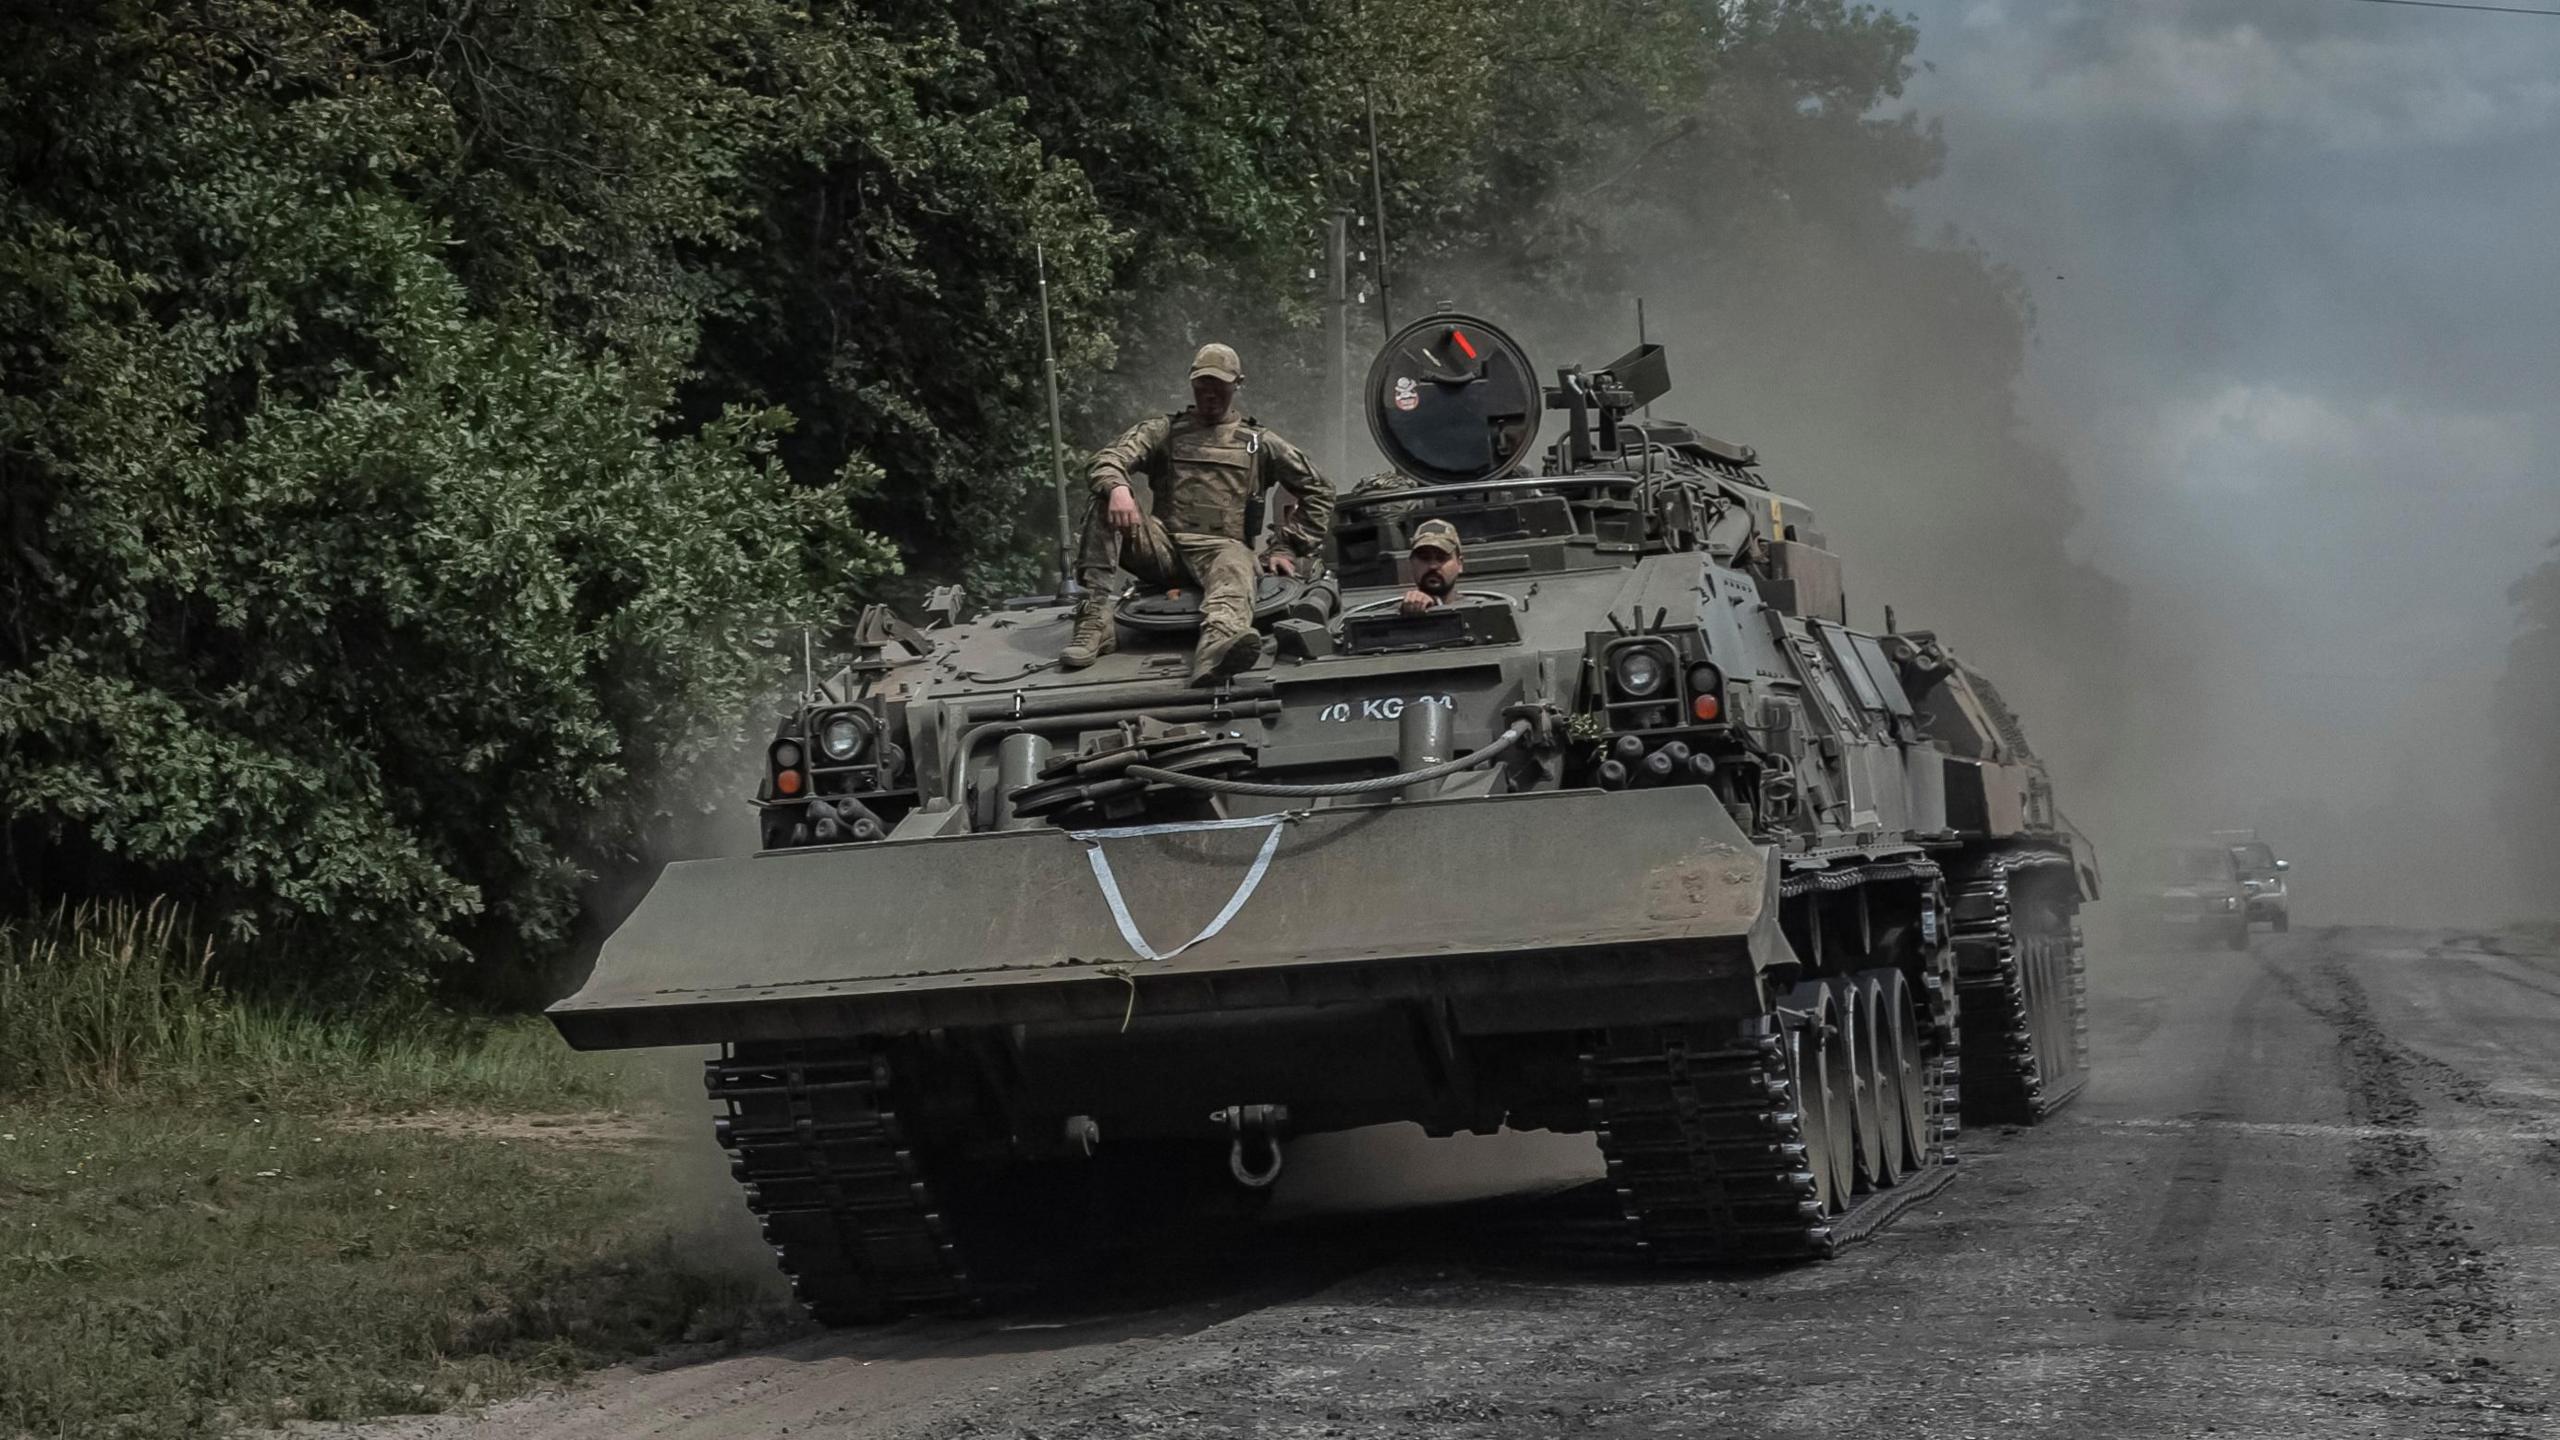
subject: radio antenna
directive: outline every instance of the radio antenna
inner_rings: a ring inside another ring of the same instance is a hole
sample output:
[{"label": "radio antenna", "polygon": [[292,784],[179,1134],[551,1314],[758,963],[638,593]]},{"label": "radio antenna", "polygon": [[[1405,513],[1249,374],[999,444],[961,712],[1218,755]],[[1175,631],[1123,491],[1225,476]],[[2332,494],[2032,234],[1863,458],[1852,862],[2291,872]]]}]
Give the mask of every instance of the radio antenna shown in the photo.
[{"label": "radio antenna", "polygon": [[[1642,462],[1639,473],[1643,508],[1649,524],[1655,518],[1660,496],[1654,477],[1654,456],[1649,427],[1651,404],[1649,397],[1642,407],[1643,424],[1638,426]],[[1647,333],[1644,298],[1640,295],[1635,298],[1636,321],[1640,354],[1647,342]]]},{"label": "radio antenna", "polygon": [[[1643,296],[1635,297],[1636,321],[1640,349],[1647,343],[1648,337],[1646,332],[1645,305]],[[1642,415],[1648,423],[1651,415],[1651,403],[1649,398],[1643,406]]]},{"label": "radio antenna", "polygon": [[1075,592],[1074,553],[1067,482],[1065,454],[1049,293],[1045,272],[1045,245],[1034,243],[1042,326],[1044,375],[1052,448],[1053,482],[1056,505],[1058,596],[1063,601]]}]

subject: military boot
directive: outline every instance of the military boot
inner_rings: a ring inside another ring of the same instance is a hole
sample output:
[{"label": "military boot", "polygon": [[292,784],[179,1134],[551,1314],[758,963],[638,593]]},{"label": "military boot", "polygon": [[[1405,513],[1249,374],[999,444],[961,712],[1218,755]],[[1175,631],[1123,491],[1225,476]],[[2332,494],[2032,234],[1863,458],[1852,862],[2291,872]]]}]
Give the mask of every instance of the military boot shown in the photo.
[{"label": "military boot", "polygon": [[1078,607],[1071,638],[1059,655],[1061,667],[1069,670],[1085,668],[1116,649],[1116,628],[1108,605],[1088,602]]},{"label": "military boot", "polygon": [[1193,656],[1189,682],[1195,686],[1211,686],[1246,670],[1260,659],[1264,648],[1264,637],[1256,630],[1247,629],[1239,632],[1221,634],[1204,631]]}]

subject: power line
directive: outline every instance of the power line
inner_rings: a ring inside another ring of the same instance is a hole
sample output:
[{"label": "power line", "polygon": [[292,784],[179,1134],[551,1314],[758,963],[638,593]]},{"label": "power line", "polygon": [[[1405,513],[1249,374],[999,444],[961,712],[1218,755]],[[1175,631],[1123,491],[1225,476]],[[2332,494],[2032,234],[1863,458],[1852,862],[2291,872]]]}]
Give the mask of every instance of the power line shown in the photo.
[{"label": "power line", "polygon": [[2361,3],[2383,4],[2417,8],[2537,16],[2560,18],[2560,9],[2551,9],[2472,3],[2462,3],[2458,0],[2361,0]]}]

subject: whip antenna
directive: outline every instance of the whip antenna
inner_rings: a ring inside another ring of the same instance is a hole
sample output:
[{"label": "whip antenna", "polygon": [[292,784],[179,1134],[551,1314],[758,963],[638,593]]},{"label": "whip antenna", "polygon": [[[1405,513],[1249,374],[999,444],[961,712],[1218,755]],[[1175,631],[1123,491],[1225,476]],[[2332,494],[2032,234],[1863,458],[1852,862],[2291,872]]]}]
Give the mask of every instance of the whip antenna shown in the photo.
[{"label": "whip antenna", "polygon": [[1074,594],[1074,549],[1071,528],[1063,432],[1049,294],[1045,271],[1045,245],[1035,244],[1044,354],[1044,375],[1052,449],[1053,481],[1056,503],[1058,595],[1062,600]]},{"label": "whip antenna", "polygon": [[[1645,315],[1645,302],[1643,296],[1636,296],[1635,302],[1636,325],[1640,350],[1648,343]],[[1649,422],[1651,414],[1651,404],[1649,398],[1642,407],[1643,418]]]}]

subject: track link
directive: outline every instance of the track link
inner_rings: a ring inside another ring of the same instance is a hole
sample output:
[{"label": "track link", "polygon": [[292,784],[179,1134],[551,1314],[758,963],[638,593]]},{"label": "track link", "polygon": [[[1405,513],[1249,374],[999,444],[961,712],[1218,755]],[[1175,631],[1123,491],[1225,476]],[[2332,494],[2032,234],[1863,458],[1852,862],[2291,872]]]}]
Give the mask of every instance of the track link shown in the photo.
[{"label": "track link", "polygon": [[1770,1016],[1730,1025],[1612,1029],[1589,1036],[1581,1059],[1593,1122],[1615,1191],[1642,1253],[1668,1263],[1775,1261],[1831,1254],[1838,1240],[1815,1195],[1816,1184],[1785,1070],[1782,1038]]},{"label": "track link", "polygon": [[1953,893],[1961,1038],[1966,1060],[1961,1089],[1964,1113],[1975,1122],[2031,1124],[2065,1105],[2084,1085],[2088,1074],[2085,945],[2076,916],[2077,899],[2028,903],[2023,891],[2030,884],[2068,883],[2069,859],[2051,852],[2016,851],[1996,854],[1959,879]]},{"label": "track link", "polygon": [[[1929,958],[1912,993],[1917,1009],[1923,1118],[1917,1168],[1826,1213],[1788,1063],[1792,1031],[1810,1018],[1785,1011],[1719,1023],[1607,1029],[1585,1035],[1580,1058],[1590,1117],[1624,1221],[1641,1256],[1665,1264],[1750,1264],[1827,1257],[1944,1185],[1955,1173],[1952,1144],[1959,1122],[1959,994],[1935,925],[1939,901],[1927,899],[1922,940]],[[1936,869],[1905,865],[1879,877],[1937,883]]]},{"label": "track link", "polygon": [[948,1311],[972,1306],[978,1295],[941,1209],[893,1108],[889,1059],[875,1047],[737,1046],[706,1064],[706,1089],[726,1111],[714,1124],[719,1141],[733,1156],[732,1168],[798,1296],[818,1320],[828,1324],[874,1323],[913,1311]]},{"label": "track link", "polygon": [[[1611,1030],[1591,1038],[1582,1056],[1595,1130],[1622,1213],[1641,1257],[1662,1264],[1755,1264],[1829,1257],[1943,1187],[1956,1173],[1950,1145],[1955,1120],[1931,1107],[1937,1140],[1922,1167],[1890,1187],[1862,1194],[1840,1214],[1823,1213],[1783,1059],[1784,1043],[1774,1017],[1756,1017],[1725,1029],[1703,1026]],[[1924,1073],[1951,1090],[1953,1056],[1933,1057]]]}]

